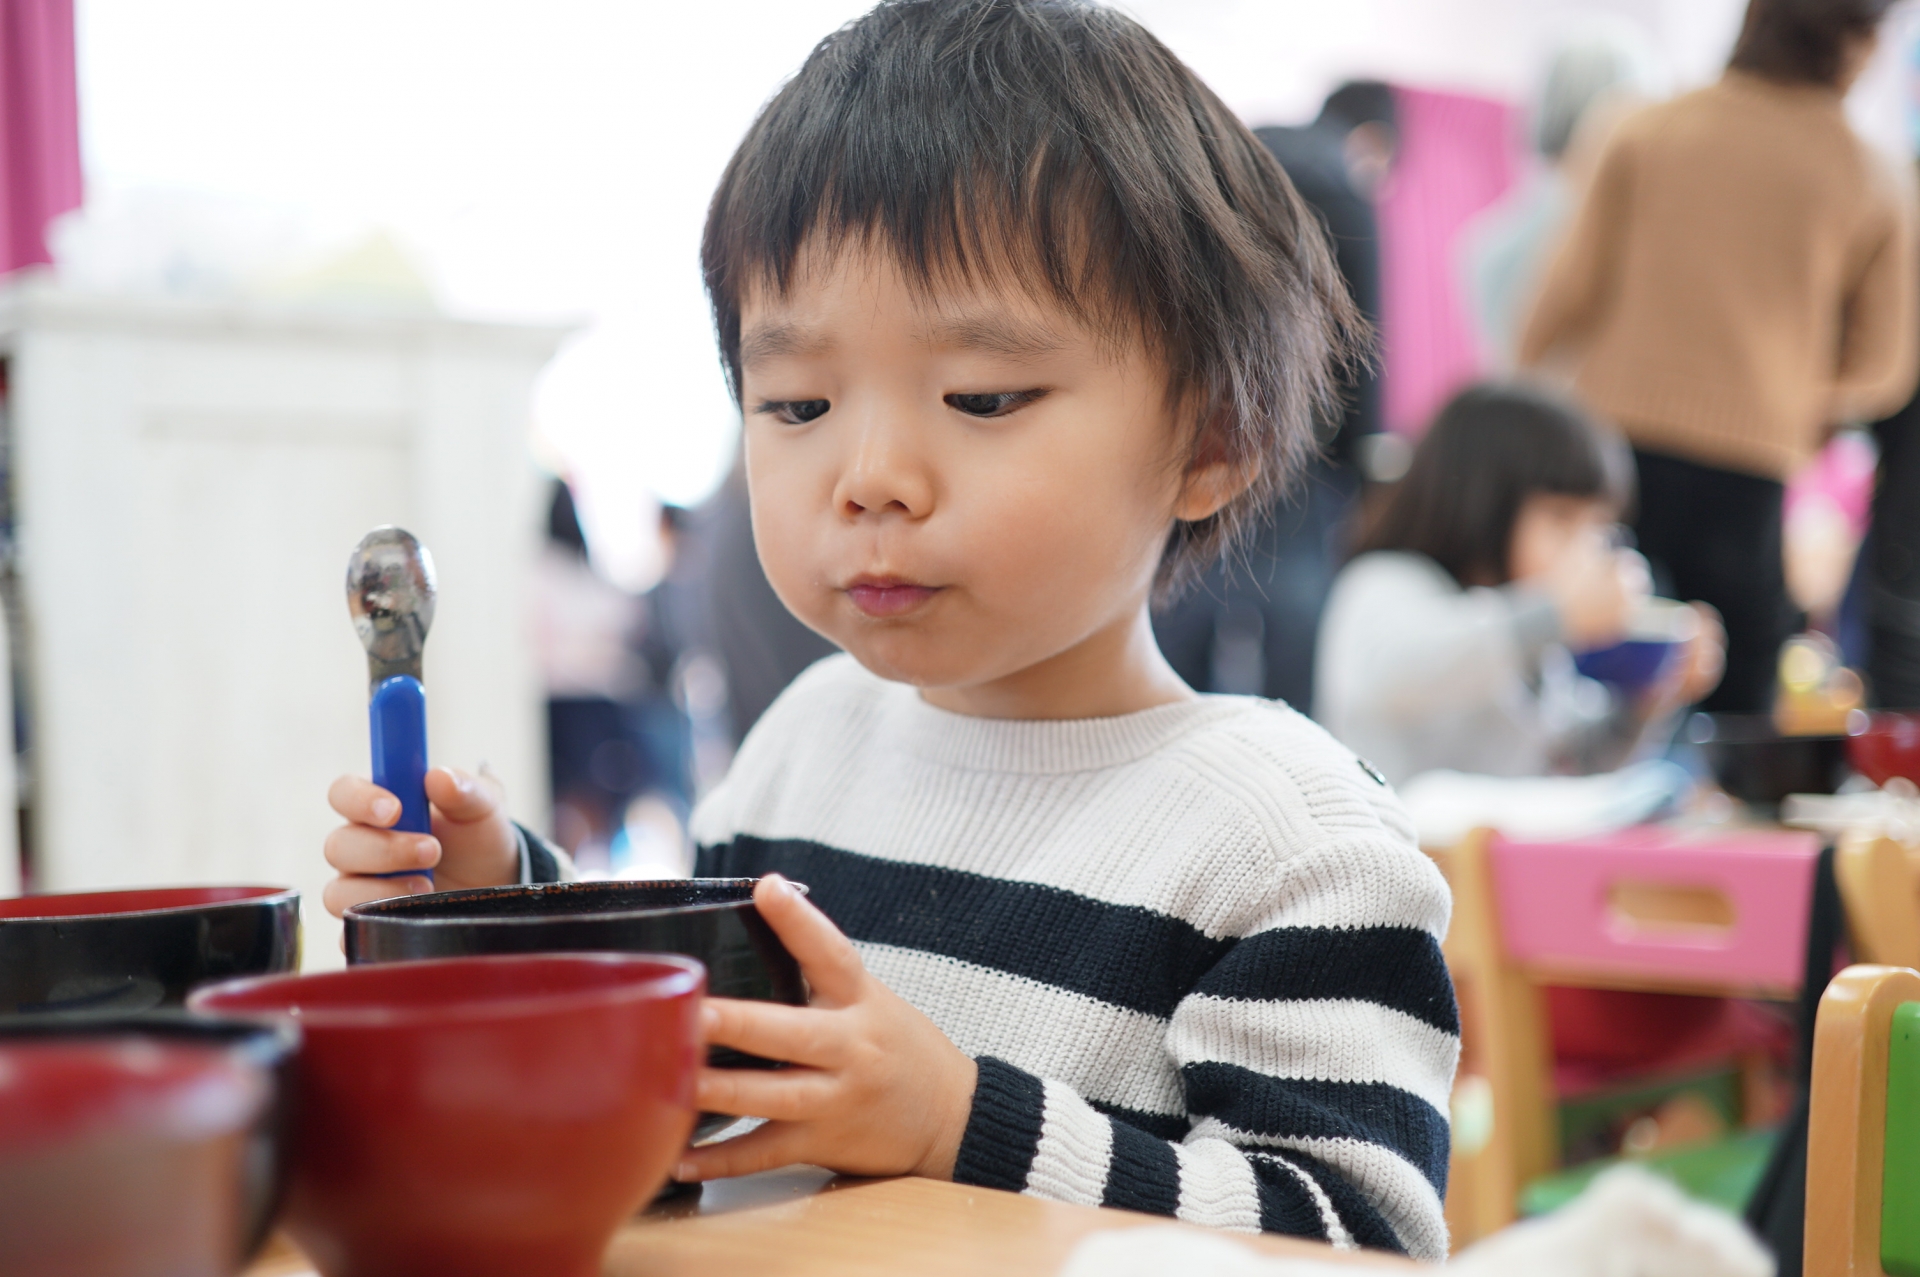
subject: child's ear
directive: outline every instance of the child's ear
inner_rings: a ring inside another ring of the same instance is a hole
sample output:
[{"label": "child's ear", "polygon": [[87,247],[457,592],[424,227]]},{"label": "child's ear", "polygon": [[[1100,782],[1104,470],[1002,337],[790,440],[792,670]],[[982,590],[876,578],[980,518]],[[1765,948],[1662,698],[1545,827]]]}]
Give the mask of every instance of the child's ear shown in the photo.
[{"label": "child's ear", "polygon": [[1223,460],[1201,459],[1187,470],[1174,509],[1174,519],[1183,522],[1196,522],[1208,518],[1217,513],[1251,486],[1256,476],[1252,467]]}]

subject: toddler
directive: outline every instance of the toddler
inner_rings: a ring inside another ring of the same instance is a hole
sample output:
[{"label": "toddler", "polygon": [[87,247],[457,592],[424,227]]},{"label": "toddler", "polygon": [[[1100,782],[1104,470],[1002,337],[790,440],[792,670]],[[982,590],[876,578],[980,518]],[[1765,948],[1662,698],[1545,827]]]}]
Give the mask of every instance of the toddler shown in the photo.
[{"label": "toddler", "polygon": [[[747,1136],[690,1150],[675,1175],[695,1181],[803,1161],[858,1175],[912,1174],[1440,1258],[1457,1011],[1439,946],[1450,898],[1380,776],[1296,712],[1262,700],[1196,695],[1174,675],[1152,640],[1148,600],[1205,567],[1296,472],[1360,329],[1321,231],[1264,148],[1164,46],[1115,10],[1074,0],[892,0],[825,40],[755,122],[726,171],[710,209],[702,254],[724,366],[741,404],[754,534],[768,578],[789,610],[845,651],[810,668],[764,715],[693,819],[700,875],[762,877],[756,902],[806,970],[811,1007],[709,1000],[707,1039],[792,1063],[783,1072],[702,1071],[701,1108],[770,1119]],[[393,833],[394,799],[358,777],[336,781],[330,908],[427,883],[365,876],[433,865],[439,887],[555,877],[561,862],[507,819],[492,782],[434,771],[435,836]]]},{"label": "toddler", "polygon": [[1504,776],[1589,773],[1618,767],[1669,712],[1712,691],[1721,669],[1722,636],[1716,613],[1698,604],[1699,631],[1662,684],[1639,696],[1620,696],[1576,673],[1569,650],[1598,649],[1621,640],[1647,587],[1645,561],[1610,540],[1633,495],[1633,467],[1626,445],[1571,404],[1542,389],[1490,384],[1466,389],[1443,409],[1418,447],[1408,473],[1336,582],[1322,620],[1317,655],[1316,713],[1336,737],[1373,760],[1395,784],[1437,768]]}]

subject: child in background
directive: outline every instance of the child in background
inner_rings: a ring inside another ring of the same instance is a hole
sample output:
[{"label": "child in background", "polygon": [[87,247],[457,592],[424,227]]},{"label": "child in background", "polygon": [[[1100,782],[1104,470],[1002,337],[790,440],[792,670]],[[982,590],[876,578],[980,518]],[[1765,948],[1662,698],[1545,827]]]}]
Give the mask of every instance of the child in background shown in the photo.
[{"label": "child in background", "polygon": [[[1458,1048],[1457,1008],[1439,947],[1450,899],[1391,791],[1349,752],[1284,704],[1194,694],[1153,644],[1148,598],[1203,569],[1298,470],[1359,328],[1323,235],[1268,152],[1166,48],[1120,12],[1075,0],[894,0],[829,37],[767,106],[726,171],[709,213],[703,256],[725,367],[742,406],[753,526],[766,575],[792,612],[846,651],[811,668],[767,711],[693,821],[701,875],[764,875],[755,900],[805,968],[811,1007],[710,1000],[708,1040],[791,1062],[784,1072],[702,1071],[701,1108],[771,1119],[747,1136],[690,1151],[676,1175],[696,1180],[803,1162],[863,1175],[911,1174],[1444,1258],[1448,1099]],[[497,789],[435,771],[436,837],[391,833],[394,799],[355,776],[336,781],[330,908],[396,891],[368,874],[437,865],[440,886],[552,875],[557,865],[505,818]]]},{"label": "child in background", "polygon": [[1699,604],[1700,631],[1663,682],[1638,697],[1624,697],[1576,674],[1569,651],[1597,649],[1621,640],[1647,590],[1644,562],[1612,545],[1611,534],[1631,502],[1633,468],[1625,444],[1572,405],[1540,389],[1485,384],[1465,390],[1445,407],[1417,448],[1409,471],[1335,583],[1320,630],[1315,709],[1328,730],[1399,783],[1433,768],[1509,777],[1604,771],[1624,763],[1656,723],[1711,691],[1720,675],[1723,640],[1716,614]]},{"label": "child in background", "polygon": [[[1444,408],[1418,446],[1407,474],[1335,583],[1320,631],[1316,709],[1329,731],[1400,783],[1433,768],[1513,777],[1594,772],[1618,766],[1677,709],[1708,694],[1719,678],[1724,643],[1716,613],[1699,604],[1700,632],[1663,682],[1636,698],[1622,696],[1576,673],[1569,652],[1618,642],[1647,588],[1645,564],[1610,537],[1632,500],[1633,466],[1624,442],[1570,403],[1540,388],[1484,384],[1464,391]],[[1720,999],[1553,987],[1548,1008],[1556,1060],[1584,1077],[1657,1061],[1712,1057],[1725,1044],[1770,1044],[1770,1023],[1753,1032],[1741,1008]]]}]

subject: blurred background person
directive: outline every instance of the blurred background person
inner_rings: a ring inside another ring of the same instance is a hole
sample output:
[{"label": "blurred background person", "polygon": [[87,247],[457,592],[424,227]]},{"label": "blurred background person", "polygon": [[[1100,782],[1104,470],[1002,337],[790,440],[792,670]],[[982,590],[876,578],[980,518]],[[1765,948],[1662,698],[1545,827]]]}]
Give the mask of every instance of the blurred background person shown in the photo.
[{"label": "blurred background person", "polygon": [[703,619],[724,678],[724,707],[737,744],[792,679],[817,660],[838,650],[836,646],[801,623],[778,598],[761,567],[755,548],[742,451],[724,484],[703,510]]},{"label": "blurred background person", "polygon": [[1705,706],[1718,711],[1759,713],[1772,707],[1779,647],[1799,623],[1786,589],[1782,550],[1783,484],[1814,455],[1831,426],[1885,412],[1911,393],[1916,363],[1916,287],[1910,181],[1892,174],[1848,125],[1842,99],[1871,56],[1890,0],[1751,0],[1727,71],[1717,83],[1629,117],[1611,139],[1530,315],[1519,350],[1522,365],[1536,365],[1563,351],[1577,359],[1575,385],[1590,405],[1621,424],[1634,446],[1640,488],[1636,532],[1662,593],[1703,599],[1723,614],[1728,637],[1726,676]]},{"label": "blurred background person", "polygon": [[1466,232],[1465,261],[1469,299],[1488,361],[1497,369],[1510,369],[1515,363],[1521,329],[1545,268],[1585,190],[1605,141],[1625,114],[1661,95],[1665,86],[1657,58],[1640,31],[1628,21],[1587,20],[1554,54],[1531,112],[1530,140],[1539,163],[1511,194],[1480,217]]},{"label": "blurred background person", "polygon": [[592,566],[569,485],[556,478],[550,488],[547,540],[533,577],[535,644],[547,693],[548,747],[555,837],[585,873],[606,875],[624,870],[630,809],[641,799],[649,800],[648,825],[682,828],[692,800],[690,729],[686,713],[674,698],[675,677],[690,618],[696,614],[684,573],[676,578],[672,556],[681,516],[669,506],[661,522],[668,573],[645,596],[637,598],[606,581]]},{"label": "blurred background person", "polygon": [[[1343,415],[1323,428],[1322,450],[1291,493],[1273,506],[1241,562],[1217,567],[1155,615],[1155,635],[1173,668],[1196,690],[1276,697],[1307,713],[1311,706],[1315,633],[1343,548],[1343,536],[1360,490],[1367,442],[1381,431],[1381,385],[1377,366],[1354,368]],[[1317,119],[1306,127],[1259,127],[1254,133],[1281,163],[1300,195],[1318,215],[1333,243],[1338,267],[1361,313],[1377,328],[1380,320],[1380,260],[1374,200],[1391,171],[1398,140],[1393,89],[1380,81],[1345,82],[1328,96]]]},{"label": "blurred background person", "polygon": [[1635,554],[1616,549],[1609,535],[1633,501],[1633,471],[1625,444],[1571,403],[1538,388],[1488,384],[1466,389],[1444,408],[1416,449],[1410,468],[1336,580],[1321,627],[1316,706],[1319,719],[1336,737],[1377,766],[1396,785],[1435,768],[1511,777],[1606,771],[1624,763],[1672,711],[1707,694],[1720,676],[1721,638],[1711,613],[1702,608],[1700,632],[1667,680],[1639,697],[1627,697],[1576,673],[1571,654],[1619,642],[1647,591],[1645,566]]}]

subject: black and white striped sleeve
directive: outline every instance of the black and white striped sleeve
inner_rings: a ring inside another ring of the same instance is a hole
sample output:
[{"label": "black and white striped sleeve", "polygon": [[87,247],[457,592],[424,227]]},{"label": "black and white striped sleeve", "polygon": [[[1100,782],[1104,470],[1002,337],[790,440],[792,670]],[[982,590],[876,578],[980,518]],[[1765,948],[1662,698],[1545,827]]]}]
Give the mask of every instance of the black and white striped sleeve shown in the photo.
[{"label": "black and white striped sleeve", "polygon": [[1091,1104],[1067,1086],[988,1057],[979,1061],[979,1082],[955,1173],[958,1180],[1060,1199],[1144,1211],[1242,1231],[1275,1231],[1441,1260],[1448,1250],[1442,1208],[1449,1144],[1447,1098],[1460,1044],[1453,990],[1434,934],[1418,927],[1275,927],[1236,941],[1175,1010],[1166,1043],[1182,1075],[1188,1130],[1178,1140]]}]

